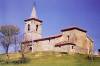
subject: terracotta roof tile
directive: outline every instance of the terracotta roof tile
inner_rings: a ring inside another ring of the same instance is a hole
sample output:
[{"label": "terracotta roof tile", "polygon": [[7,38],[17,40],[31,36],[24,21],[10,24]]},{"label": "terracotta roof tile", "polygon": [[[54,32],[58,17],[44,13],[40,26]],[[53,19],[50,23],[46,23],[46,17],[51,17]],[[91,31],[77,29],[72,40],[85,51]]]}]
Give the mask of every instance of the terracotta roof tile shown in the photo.
[{"label": "terracotta roof tile", "polygon": [[84,32],[88,32],[86,30],[76,27],[73,27],[64,29],[61,30],[62,32],[71,30],[76,29]]},{"label": "terracotta roof tile", "polygon": [[39,41],[47,40],[57,38],[63,36],[61,35],[55,35],[57,36],[45,37],[47,38],[38,39],[34,40],[34,42]]},{"label": "terracotta roof tile", "polygon": [[31,43],[33,41],[25,41],[23,42],[22,43],[22,44]]},{"label": "terracotta roof tile", "polygon": [[66,45],[76,45],[76,44],[65,42],[67,41],[63,41],[61,42],[60,42],[56,44],[55,43],[55,47],[60,47]]}]

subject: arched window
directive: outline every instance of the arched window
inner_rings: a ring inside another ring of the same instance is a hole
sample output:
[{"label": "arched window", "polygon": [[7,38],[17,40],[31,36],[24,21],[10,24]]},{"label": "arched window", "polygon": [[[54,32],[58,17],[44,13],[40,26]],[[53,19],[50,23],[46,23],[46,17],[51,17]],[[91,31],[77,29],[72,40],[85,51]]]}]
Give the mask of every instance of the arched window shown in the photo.
[{"label": "arched window", "polygon": [[28,31],[30,31],[30,24],[28,24]]},{"label": "arched window", "polygon": [[74,49],[74,46],[72,46],[72,49]]},{"label": "arched window", "polygon": [[32,47],[30,47],[29,50],[32,51]]},{"label": "arched window", "polygon": [[38,31],[38,25],[36,25],[36,31]]},{"label": "arched window", "polygon": [[67,37],[69,42],[69,35]]}]

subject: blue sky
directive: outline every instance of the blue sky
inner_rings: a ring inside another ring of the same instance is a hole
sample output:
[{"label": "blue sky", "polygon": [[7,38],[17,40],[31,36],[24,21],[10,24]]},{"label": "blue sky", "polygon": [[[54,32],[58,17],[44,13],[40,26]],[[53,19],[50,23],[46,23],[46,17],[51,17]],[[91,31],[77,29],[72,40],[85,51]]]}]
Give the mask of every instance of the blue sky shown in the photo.
[{"label": "blue sky", "polygon": [[100,43],[99,45],[100,39],[100,29],[99,31],[100,27],[100,0],[0,0],[0,25],[5,24],[12,24],[16,25],[20,28],[21,32],[22,33],[23,33],[24,25],[24,20],[29,17],[30,17],[34,1],[36,2],[36,7],[37,13],[40,19],[43,20],[43,30],[42,28],[43,32],[42,33],[44,37],[48,36],[49,35],[56,34],[60,33],[60,30],[64,28],[67,28],[71,26],[77,26],[83,28],[88,31],[88,35],[92,37],[94,41],[95,47],[97,49],[99,49],[100,47]]}]

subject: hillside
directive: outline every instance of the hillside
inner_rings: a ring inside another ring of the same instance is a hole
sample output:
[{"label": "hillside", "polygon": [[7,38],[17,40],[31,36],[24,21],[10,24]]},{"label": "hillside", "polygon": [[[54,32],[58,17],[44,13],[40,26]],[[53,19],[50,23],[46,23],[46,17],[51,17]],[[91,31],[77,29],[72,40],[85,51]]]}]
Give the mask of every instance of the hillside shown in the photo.
[{"label": "hillside", "polygon": [[20,56],[22,55],[18,54],[10,54],[10,59],[8,64],[7,64],[3,61],[6,61],[6,56],[4,55],[0,55],[0,66],[100,66],[100,58],[95,58],[93,62],[91,62],[91,61],[87,59],[87,55],[79,55],[81,54],[70,55],[66,54],[54,53],[49,52],[45,53],[39,53],[41,52],[37,53],[34,53],[36,54],[30,53],[25,54],[25,56],[27,59],[28,60],[24,63],[20,64],[21,63],[16,63],[16,61],[18,61]]}]

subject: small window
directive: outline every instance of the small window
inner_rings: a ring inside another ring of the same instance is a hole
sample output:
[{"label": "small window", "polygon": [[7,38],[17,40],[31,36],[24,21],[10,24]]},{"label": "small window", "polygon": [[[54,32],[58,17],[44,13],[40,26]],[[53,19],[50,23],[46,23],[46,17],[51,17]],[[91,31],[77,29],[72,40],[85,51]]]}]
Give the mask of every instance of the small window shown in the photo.
[{"label": "small window", "polygon": [[36,25],[36,31],[38,31],[38,25]]},{"label": "small window", "polygon": [[29,50],[32,51],[32,47],[30,47]]},{"label": "small window", "polygon": [[69,42],[69,35],[67,37]]},{"label": "small window", "polygon": [[72,46],[72,49],[74,49],[74,46]]},{"label": "small window", "polygon": [[28,24],[28,31],[30,31],[30,24]]},{"label": "small window", "polygon": [[49,41],[50,43],[50,38]]}]

